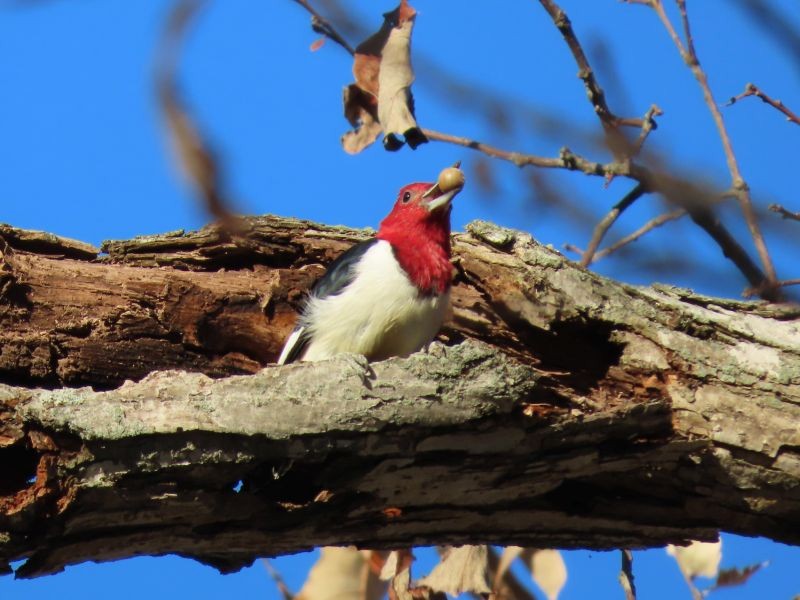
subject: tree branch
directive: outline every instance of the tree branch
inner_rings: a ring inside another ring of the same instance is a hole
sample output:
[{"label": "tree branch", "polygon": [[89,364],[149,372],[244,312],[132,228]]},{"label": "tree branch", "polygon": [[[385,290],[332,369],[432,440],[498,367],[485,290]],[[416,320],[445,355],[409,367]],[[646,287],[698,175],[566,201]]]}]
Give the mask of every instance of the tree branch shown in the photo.
[{"label": "tree branch", "polygon": [[624,211],[643,195],[648,191],[643,184],[638,184],[619,201],[614,206],[610,212],[601,220],[595,228],[591,239],[586,251],[582,254],[580,262],[581,266],[588,266],[593,262],[596,252],[606,233],[617,220]]},{"label": "tree branch", "polygon": [[757,285],[762,288],[770,286],[776,287],[777,276],[759,225],[753,206],[749,188],[741,173],[738,163],[723,117],[711,90],[706,73],[701,66],[693,43],[685,0],[675,0],[679,10],[686,40],[685,46],[663,7],[663,0],[644,0],[643,4],[650,6],[657,14],[684,61],[691,71],[700,86],[706,104],[717,128],[732,180],[732,187],[736,190],[740,206],[766,275],[766,282]]},{"label": "tree branch", "polygon": [[726,105],[732,105],[744,98],[750,96],[755,96],[785,115],[786,120],[800,126],[800,117],[792,111],[779,100],[772,98],[761,90],[754,83],[748,83],[745,87],[745,91],[731,98]]},{"label": "tree branch", "polygon": [[355,55],[355,50],[337,30],[333,26],[330,22],[320,15],[312,5],[306,0],[293,0],[298,4],[302,6],[305,10],[311,14],[312,20],[311,26],[314,31],[330,39],[341,46],[351,55]]},{"label": "tree branch", "polygon": [[[683,208],[691,217],[718,245],[726,258],[730,259],[750,283],[750,289],[757,289],[762,297],[769,300],[776,300],[780,298],[777,286],[769,281],[759,267],[749,256],[743,247],[720,221],[708,205],[719,196],[705,192],[691,182],[679,179],[664,173],[657,173],[631,160],[622,160],[604,164],[591,161],[563,147],[558,158],[542,157],[503,150],[471,139],[424,129],[423,133],[431,140],[441,141],[471,148],[492,157],[512,162],[519,167],[532,166],[543,168],[552,168],[583,172],[588,175],[602,176],[607,179],[620,175],[638,182],[653,192],[661,193],[672,203]],[[642,229],[640,235],[653,228]]]},{"label": "tree branch", "polygon": [[[450,346],[435,345],[429,352],[372,364],[350,354],[328,362],[261,368],[277,354],[302,293],[320,267],[365,233],[272,217],[251,219],[249,246],[236,246],[215,228],[104,244],[108,257],[64,256],[75,243],[8,234],[0,270],[0,565],[27,558],[18,576],[38,576],[84,560],[107,560],[143,554],[179,553],[230,572],[260,557],[339,543],[386,549],[418,544],[499,543],[541,547],[631,548],[715,537],[718,528],[800,544],[800,348],[798,307],[713,299],[668,287],[635,288],[590,273],[521,233],[477,221],[453,239],[458,273],[453,293],[453,317],[443,333]],[[47,389],[68,383],[96,387]]]},{"label": "tree branch", "polygon": [[800,221],[800,212],[793,212],[778,204],[770,204],[768,207],[769,210],[777,213],[784,219],[788,219],[798,221]]}]

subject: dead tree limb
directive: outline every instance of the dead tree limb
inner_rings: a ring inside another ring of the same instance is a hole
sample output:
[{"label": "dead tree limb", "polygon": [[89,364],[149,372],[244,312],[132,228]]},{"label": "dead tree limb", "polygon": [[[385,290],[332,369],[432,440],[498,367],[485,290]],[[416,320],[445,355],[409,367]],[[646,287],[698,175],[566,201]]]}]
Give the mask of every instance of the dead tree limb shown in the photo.
[{"label": "dead tree limb", "polygon": [[440,543],[496,543],[551,547],[631,548],[713,537],[719,529],[800,544],[800,307],[710,298],[672,287],[630,287],[593,274],[521,233],[478,222],[455,237],[456,273],[453,319],[431,352],[369,365],[355,355],[310,365],[267,366],[277,353],[305,289],[330,258],[367,233],[272,217],[249,219],[236,238],[214,228],[104,244],[103,256],[80,243],[2,226],[0,237],[0,567],[27,558],[17,575],[38,576],[80,561],[177,552],[231,572],[261,556],[292,552],[318,545],[353,544],[375,548]]}]

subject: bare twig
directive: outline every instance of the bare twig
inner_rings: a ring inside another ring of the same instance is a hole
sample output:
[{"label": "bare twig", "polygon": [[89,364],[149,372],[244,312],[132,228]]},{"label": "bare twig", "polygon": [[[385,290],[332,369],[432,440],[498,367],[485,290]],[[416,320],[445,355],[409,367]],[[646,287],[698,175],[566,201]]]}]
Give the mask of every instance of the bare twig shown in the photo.
[{"label": "bare twig", "polygon": [[757,287],[775,286],[777,279],[776,273],[756,217],[751,198],[749,188],[741,173],[723,118],[709,85],[707,75],[701,66],[694,47],[685,0],[675,0],[679,10],[686,40],[686,45],[682,42],[664,8],[662,0],[643,0],[635,3],[648,5],[655,11],[682,57],[701,87],[705,102],[716,125],[731,176],[733,187],[736,191],[743,214],[765,272],[766,286],[759,283]]},{"label": "bare twig", "polygon": [[660,215],[650,220],[637,230],[626,236],[602,250],[596,253],[592,262],[598,261],[625,246],[636,241],[649,232],[669,222],[679,219],[687,214],[686,210],[681,208]]},{"label": "bare twig", "polygon": [[[766,279],[763,273],[747,254],[745,250],[705,204],[696,200],[698,193],[690,184],[665,175],[658,174],[630,160],[618,161],[605,164],[594,162],[575,154],[566,148],[561,150],[559,158],[542,157],[507,151],[470,139],[425,129],[423,131],[429,139],[451,143],[478,150],[490,156],[511,162],[519,167],[530,166],[571,170],[597,176],[620,175],[630,178],[642,184],[652,191],[661,193],[672,202],[686,210],[695,222],[710,235],[720,247],[726,257],[730,259],[745,276],[752,287],[761,286]],[[775,289],[766,286],[762,295],[767,299],[776,299]]]},{"label": "bare twig", "polygon": [[603,176],[612,175],[619,175],[636,179],[645,175],[646,169],[637,165],[632,165],[625,161],[617,161],[606,163],[595,162],[578,155],[567,148],[562,148],[558,157],[544,157],[503,150],[469,138],[456,136],[423,128],[423,132],[429,139],[458,145],[477,150],[489,156],[511,162],[519,167],[532,166],[543,168],[563,169],[582,172],[589,175]]},{"label": "bare twig", "polygon": [[307,0],[293,0],[311,14],[312,18],[311,23],[312,28],[315,32],[325,36],[341,46],[351,55],[355,55],[355,50],[336,30],[331,24],[314,9]]},{"label": "bare twig", "polygon": [[657,128],[657,123],[654,118],[663,114],[663,112],[657,105],[653,104],[648,110],[642,120],[641,130],[639,135],[632,147],[631,156],[636,156],[641,150],[650,132]]},{"label": "bare twig", "polygon": [[580,264],[583,266],[587,266],[593,262],[593,258],[602,240],[607,232],[625,210],[644,194],[649,190],[641,183],[639,183],[618,202],[614,206],[608,214],[598,223],[593,232],[592,237],[586,250],[581,257]]},{"label": "bare twig", "polygon": [[800,212],[793,212],[778,204],[770,204],[768,207],[770,211],[780,214],[782,218],[800,221]]},{"label": "bare twig", "polygon": [[[499,581],[495,582],[495,588],[493,591],[493,600],[536,600],[536,596],[520,582],[509,568],[502,575]],[[494,580],[494,574],[496,574],[500,563],[500,558],[497,553],[493,548],[489,547],[488,559],[489,570]],[[477,597],[473,593],[472,597]]]},{"label": "bare twig", "polygon": [[[796,285],[800,285],[800,278],[790,279],[782,280],[778,281],[776,285],[779,287],[787,287]],[[745,290],[743,295],[746,297],[750,297],[762,295],[763,291],[757,287],[753,287]]]},{"label": "bare twig", "polygon": [[[662,214],[646,222],[643,226],[609,246],[595,253],[592,259],[591,264],[595,263],[627,245],[636,241],[651,231],[667,223],[678,219],[689,213],[684,209],[678,209]],[[584,250],[570,243],[566,243],[563,247],[568,251],[573,252],[581,256],[584,254]]]},{"label": "bare twig", "polygon": [[800,117],[783,104],[781,100],[772,98],[764,92],[753,83],[747,83],[745,87],[745,91],[731,98],[727,104],[729,106],[746,97],[750,96],[754,96],[760,99],[765,103],[771,106],[785,115],[788,121],[800,125]]},{"label": "bare twig", "polygon": [[269,559],[264,558],[261,561],[265,568],[268,574],[273,580],[279,592],[284,600],[294,600],[294,596],[285,583],[280,573],[274,568]]},{"label": "bare twig", "polygon": [[206,210],[214,217],[223,222],[232,222],[235,218],[229,202],[222,191],[220,168],[213,149],[183,101],[176,82],[177,63],[183,38],[192,20],[206,4],[206,0],[176,0],[159,43],[156,62],[155,85],[159,103],[176,157],[186,176],[204,201]]},{"label": "bare twig", "polygon": [[[652,113],[647,124],[648,118],[620,118],[612,112],[607,103],[604,91],[599,84],[581,44],[572,28],[571,21],[561,7],[552,0],[540,0],[541,4],[553,21],[569,48],[578,67],[578,77],[582,80],[589,100],[603,127],[606,137],[606,143],[616,161],[624,160],[636,154],[640,146],[630,142],[620,128],[624,126],[644,129],[646,127],[652,129]],[[614,178],[615,174],[611,173],[605,175],[607,184]],[[641,144],[647,136],[641,137]]]},{"label": "bare twig", "polygon": [[583,49],[574,32],[570,21],[565,12],[552,0],[540,0],[541,5],[548,13],[565,40],[579,68],[578,77],[582,80],[587,92],[587,96],[600,120],[603,125],[615,129],[621,125],[636,127],[641,127],[642,123],[640,119],[621,119],[612,113],[607,104],[604,93],[597,80]]},{"label": "bare twig", "polygon": [[633,558],[631,550],[627,549],[621,549],[621,570],[619,576],[619,582],[625,593],[626,600],[636,600],[636,591],[633,572]]}]

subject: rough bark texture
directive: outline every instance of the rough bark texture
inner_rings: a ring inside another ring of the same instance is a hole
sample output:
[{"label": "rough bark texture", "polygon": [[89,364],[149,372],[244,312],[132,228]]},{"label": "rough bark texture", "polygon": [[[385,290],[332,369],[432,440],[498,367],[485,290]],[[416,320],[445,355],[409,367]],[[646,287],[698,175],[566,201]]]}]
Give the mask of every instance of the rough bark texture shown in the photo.
[{"label": "rough bark texture", "polygon": [[276,358],[306,288],[326,262],[367,233],[266,216],[246,221],[234,236],[213,228],[104,244],[102,256],[86,244],[0,226],[0,566],[27,557],[18,574],[28,577],[56,571],[68,563],[175,552],[233,571],[257,557],[346,542],[375,548],[437,543],[485,542],[555,547],[636,547],[713,536],[718,528],[800,544],[800,308],[716,299],[669,287],[636,288],[607,280],[583,269],[520,233],[477,222],[454,240],[456,272],[453,319],[431,352],[369,365],[360,357],[346,355],[329,362],[260,369]]}]

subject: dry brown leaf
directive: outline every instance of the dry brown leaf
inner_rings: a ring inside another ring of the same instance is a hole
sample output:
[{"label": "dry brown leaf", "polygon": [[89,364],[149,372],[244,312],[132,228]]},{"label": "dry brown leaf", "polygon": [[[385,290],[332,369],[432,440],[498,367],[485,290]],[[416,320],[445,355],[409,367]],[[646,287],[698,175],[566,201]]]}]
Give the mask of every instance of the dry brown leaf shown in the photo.
[{"label": "dry brown leaf", "polygon": [[530,570],[532,578],[545,594],[548,600],[556,600],[567,580],[567,569],[560,552],[556,550],[546,549],[541,550],[523,549],[522,558]]},{"label": "dry brown leaf", "polygon": [[413,561],[413,553],[411,549],[405,549],[390,552],[383,565],[380,575],[380,580],[389,581],[389,600],[414,600],[414,596],[411,589],[411,565]]},{"label": "dry brown leaf", "polygon": [[383,129],[377,119],[377,100],[362,90],[355,83],[345,88],[343,100],[345,109],[345,116],[354,128],[343,135],[341,141],[344,150],[350,154],[357,154],[373,143]]},{"label": "dry brown leaf", "polygon": [[374,583],[379,579],[370,571],[368,554],[351,547],[323,547],[321,551],[320,557],[309,572],[307,579],[299,593],[295,596],[295,600],[379,600],[385,594],[386,586],[383,582]]},{"label": "dry brown leaf", "polygon": [[310,46],[310,51],[315,52],[322,48],[325,42],[326,38],[324,36],[320,38],[319,38],[313,42]]},{"label": "dry brown leaf", "polygon": [[[345,116],[356,129],[343,135],[342,144],[348,153],[357,153],[372,143],[382,129],[384,133],[384,146],[390,150],[398,150],[403,144],[401,137],[413,148],[428,141],[417,125],[414,115],[413,102],[410,87],[414,79],[410,56],[410,41],[416,11],[405,0],[394,10],[384,15],[384,21],[380,29],[356,47],[353,70],[356,83],[345,89],[344,100]],[[351,88],[355,88],[372,99],[368,102]]]},{"label": "dry brown leaf", "polygon": [[721,539],[716,542],[707,542],[693,541],[687,546],[680,546],[668,545],[665,550],[669,555],[674,557],[682,573],[688,581],[700,576],[712,578],[717,576],[722,555]]},{"label": "dry brown leaf", "polygon": [[379,74],[378,107],[378,116],[384,131],[384,146],[390,150],[399,148],[402,144],[398,136],[403,136],[412,148],[427,140],[418,128],[413,112],[413,99],[410,88],[414,80],[410,51],[414,17],[413,12],[406,20],[399,19],[399,25],[391,29],[382,53]]},{"label": "dry brown leaf", "polygon": [[389,580],[397,575],[402,571],[409,570],[413,559],[413,552],[409,549],[404,549],[390,552],[386,558],[380,573],[380,579],[385,580]]},{"label": "dry brown leaf", "polygon": [[451,548],[431,573],[419,581],[419,585],[427,587],[436,592],[442,592],[455,596],[464,592],[482,594],[490,593],[488,577],[488,550],[486,546],[464,546]]},{"label": "dry brown leaf", "polygon": [[413,595],[410,589],[411,579],[410,569],[406,569],[401,571],[392,577],[389,587],[389,600],[415,600]]},{"label": "dry brown leaf", "polygon": [[724,587],[732,587],[745,584],[753,575],[764,567],[768,566],[768,561],[750,565],[740,568],[733,568],[720,570],[716,581],[709,591]]}]

